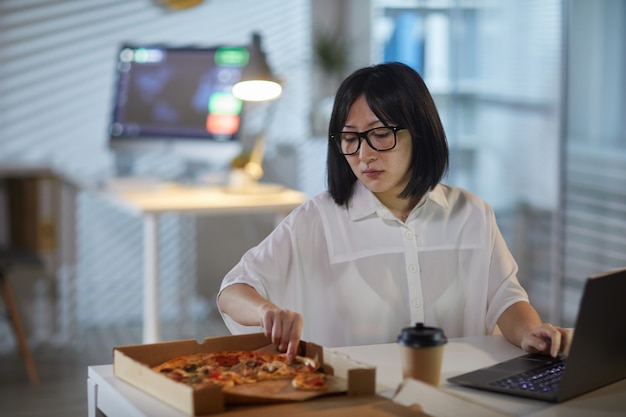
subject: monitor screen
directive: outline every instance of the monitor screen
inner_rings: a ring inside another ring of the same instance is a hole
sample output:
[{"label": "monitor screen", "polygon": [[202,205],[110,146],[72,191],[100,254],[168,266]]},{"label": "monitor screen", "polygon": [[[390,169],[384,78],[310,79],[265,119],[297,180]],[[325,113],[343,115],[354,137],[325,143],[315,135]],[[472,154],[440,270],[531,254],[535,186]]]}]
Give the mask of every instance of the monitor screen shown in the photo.
[{"label": "monitor screen", "polygon": [[114,149],[135,149],[174,148],[182,144],[200,149],[205,145],[210,145],[219,153],[219,147],[233,149],[227,145],[237,142],[243,108],[243,103],[232,94],[232,87],[240,79],[242,70],[250,58],[246,47],[191,47],[139,46],[123,45],[117,56],[117,80],[113,113],[109,128],[110,146]]}]

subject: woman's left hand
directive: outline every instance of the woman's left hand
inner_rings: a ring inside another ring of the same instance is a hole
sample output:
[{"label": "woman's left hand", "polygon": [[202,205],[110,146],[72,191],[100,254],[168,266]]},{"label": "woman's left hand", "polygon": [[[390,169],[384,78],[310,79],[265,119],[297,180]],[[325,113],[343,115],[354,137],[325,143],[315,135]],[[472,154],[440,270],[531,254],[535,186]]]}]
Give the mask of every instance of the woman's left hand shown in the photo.
[{"label": "woman's left hand", "polygon": [[567,329],[552,325],[548,323],[543,323],[542,325],[532,330],[523,336],[521,346],[524,350],[530,353],[542,353],[549,354],[554,357],[558,356],[561,352],[565,357],[568,354],[573,332],[571,329]]}]

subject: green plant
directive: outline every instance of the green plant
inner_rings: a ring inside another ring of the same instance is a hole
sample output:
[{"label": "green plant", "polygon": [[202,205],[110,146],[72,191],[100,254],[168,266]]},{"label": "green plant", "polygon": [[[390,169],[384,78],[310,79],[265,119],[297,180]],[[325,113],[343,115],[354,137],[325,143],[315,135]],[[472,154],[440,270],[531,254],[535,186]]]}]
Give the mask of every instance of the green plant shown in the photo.
[{"label": "green plant", "polygon": [[342,78],[346,69],[348,61],[348,44],[344,37],[339,35],[327,32],[323,30],[319,30],[315,36],[314,41],[314,49],[315,61],[325,75],[331,78],[338,80]]}]

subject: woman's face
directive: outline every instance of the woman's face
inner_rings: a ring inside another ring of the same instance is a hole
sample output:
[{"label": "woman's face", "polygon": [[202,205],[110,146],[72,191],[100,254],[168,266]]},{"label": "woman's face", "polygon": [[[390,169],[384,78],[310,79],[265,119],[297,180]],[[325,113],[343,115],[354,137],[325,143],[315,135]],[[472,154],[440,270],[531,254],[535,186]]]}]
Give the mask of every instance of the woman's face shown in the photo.
[{"label": "woman's face", "polygon": [[[360,148],[356,154],[345,156],[354,174],[367,188],[375,194],[382,203],[388,206],[394,205],[393,201],[398,200],[398,196],[404,189],[409,181],[411,173],[410,168],[412,141],[408,130],[399,130],[397,134],[397,142],[394,148],[387,151],[379,152],[371,148],[366,141],[362,140]],[[342,131],[356,131],[360,132],[384,125],[369,108],[364,95],[361,95],[350,108]]]}]

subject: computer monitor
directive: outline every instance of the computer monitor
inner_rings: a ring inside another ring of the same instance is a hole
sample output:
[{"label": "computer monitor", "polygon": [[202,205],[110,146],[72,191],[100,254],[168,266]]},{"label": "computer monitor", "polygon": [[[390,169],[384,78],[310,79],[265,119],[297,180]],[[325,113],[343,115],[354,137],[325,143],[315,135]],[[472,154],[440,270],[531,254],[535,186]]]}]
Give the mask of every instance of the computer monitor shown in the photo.
[{"label": "computer monitor", "polygon": [[229,163],[242,149],[238,140],[244,103],[232,94],[232,87],[240,79],[243,67],[248,63],[249,53],[246,47],[190,47],[123,45],[119,50],[116,69],[117,75],[113,113],[109,127],[109,146],[114,151],[132,153],[153,150],[160,150],[179,154],[185,158],[202,159],[208,162]]}]

